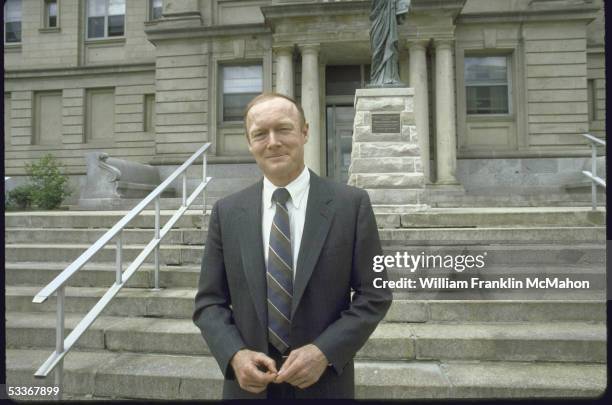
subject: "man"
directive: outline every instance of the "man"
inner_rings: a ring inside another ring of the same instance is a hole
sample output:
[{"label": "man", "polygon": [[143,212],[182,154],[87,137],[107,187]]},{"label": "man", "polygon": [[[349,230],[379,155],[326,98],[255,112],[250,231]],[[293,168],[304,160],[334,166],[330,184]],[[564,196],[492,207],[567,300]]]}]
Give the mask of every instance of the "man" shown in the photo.
[{"label": "man", "polygon": [[374,277],[387,277],[386,272],[374,273],[372,269],[373,256],[382,254],[375,219],[368,196],[365,191],[320,178],[304,166],[304,146],[308,140],[308,129],[302,109],[290,98],[279,94],[264,93],[252,100],[245,110],[245,128],[249,148],[265,178],[246,189],[218,201],[212,210],[193,317],[225,377],[223,391],[223,398],[325,398],[354,396],[354,355],[363,345],[387,311],[392,299],[390,290],[373,288]]}]

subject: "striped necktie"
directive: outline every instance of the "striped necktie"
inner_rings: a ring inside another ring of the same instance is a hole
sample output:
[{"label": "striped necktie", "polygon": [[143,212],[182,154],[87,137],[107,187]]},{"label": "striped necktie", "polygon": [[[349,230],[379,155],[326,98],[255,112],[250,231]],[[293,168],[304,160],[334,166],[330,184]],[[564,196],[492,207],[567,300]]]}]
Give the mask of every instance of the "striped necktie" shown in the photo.
[{"label": "striped necktie", "polygon": [[291,322],[291,307],[293,291],[293,265],[289,216],[286,203],[290,196],[288,191],[284,188],[279,188],[274,191],[272,199],[275,203],[276,207],[270,234],[267,268],[267,282],[268,334],[268,340],[281,354],[286,352],[289,347],[289,338]]}]

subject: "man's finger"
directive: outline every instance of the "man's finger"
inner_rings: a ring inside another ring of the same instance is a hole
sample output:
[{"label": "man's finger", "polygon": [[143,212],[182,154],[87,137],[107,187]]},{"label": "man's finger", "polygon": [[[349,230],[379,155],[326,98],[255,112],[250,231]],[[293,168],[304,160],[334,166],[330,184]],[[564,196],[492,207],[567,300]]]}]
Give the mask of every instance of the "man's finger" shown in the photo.
[{"label": "man's finger", "polygon": [[262,372],[257,368],[255,363],[250,363],[245,368],[245,372],[247,380],[247,384],[265,385],[271,381],[275,378],[270,374]]},{"label": "man's finger", "polygon": [[288,364],[284,364],[279,373],[279,377],[276,382],[283,382],[288,381],[294,377],[296,373],[300,371],[303,367],[302,361],[298,358],[297,358]]},{"label": "man's finger", "polygon": [[259,364],[261,364],[266,367],[268,371],[273,373],[275,374],[277,373],[276,364],[274,360],[263,353],[258,353],[254,358],[255,362]]},{"label": "man's finger", "polygon": [[279,373],[281,373],[289,367],[295,360],[297,358],[297,354],[298,354],[296,350],[293,351],[292,350],[282,365],[280,371],[279,369]]},{"label": "man's finger", "polygon": [[282,365],[280,371],[279,369],[279,374],[284,373],[292,364],[295,360],[299,357],[300,349],[296,349],[291,351],[286,359]]}]

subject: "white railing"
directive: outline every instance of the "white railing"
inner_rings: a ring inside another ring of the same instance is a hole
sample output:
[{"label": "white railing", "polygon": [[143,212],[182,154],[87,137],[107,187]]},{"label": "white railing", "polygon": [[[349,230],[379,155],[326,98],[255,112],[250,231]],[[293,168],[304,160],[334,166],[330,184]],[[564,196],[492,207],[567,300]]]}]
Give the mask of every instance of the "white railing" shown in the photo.
[{"label": "white railing", "polygon": [[[59,388],[56,398],[61,400],[63,376],[63,360],[65,356],[85,331],[90,327],[113,298],[139,268],[151,253],[155,252],[155,265],[154,290],[159,290],[159,268],[160,264],[159,251],[160,243],[174,225],[187,210],[210,181],[210,177],[206,177],[206,153],[211,144],[207,142],[135,207],[102,236],[34,297],[33,303],[42,303],[55,293],[57,297],[56,338],[56,346],[55,350],[33,375],[38,378],[45,378],[51,371],[55,370],[55,386]],[[64,316],[65,287],[70,278],[88,262],[106,245],[114,238],[116,245],[116,277],[115,282],[92,308],[74,328],[68,336],[64,338],[65,331]],[[155,230],[154,237],[123,272],[123,240],[122,235],[124,228],[153,201],[155,205]],[[160,198],[163,191],[182,174],[182,204],[160,230]],[[187,169],[202,155],[202,180],[189,197],[187,195]],[[203,210],[206,211],[205,198],[203,193]]]},{"label": "white railing", "polygon": [[597,167],[596,163],[597,153],[597,146],[605,146],[606,142],[589,134],[582,134],[589,142],[591,146],[591,171],[583,171],[582,173],[591,180],[592,208],[595,211],[597,207],[597,186],[599,185],[606,189],[606,183],[605,179],[597,176]]}]

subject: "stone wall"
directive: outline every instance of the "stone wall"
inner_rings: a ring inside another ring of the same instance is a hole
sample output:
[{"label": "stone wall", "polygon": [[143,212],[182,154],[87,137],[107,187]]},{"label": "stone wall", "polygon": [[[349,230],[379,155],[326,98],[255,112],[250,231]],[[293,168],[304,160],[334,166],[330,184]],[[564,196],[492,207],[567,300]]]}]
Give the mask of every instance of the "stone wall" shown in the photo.
[{"label": "stone wall", "polygon": [[514,192],[544,191],[554,189],[562,189],[566,186],[574,186],[585,181],[586,177],[581,172],[586,165],[590,165],[590,158],[520,158],[516,159],[460,159],[457,163],[457,177],[467,192],[480,191],[498,192],[503,194]]}]

